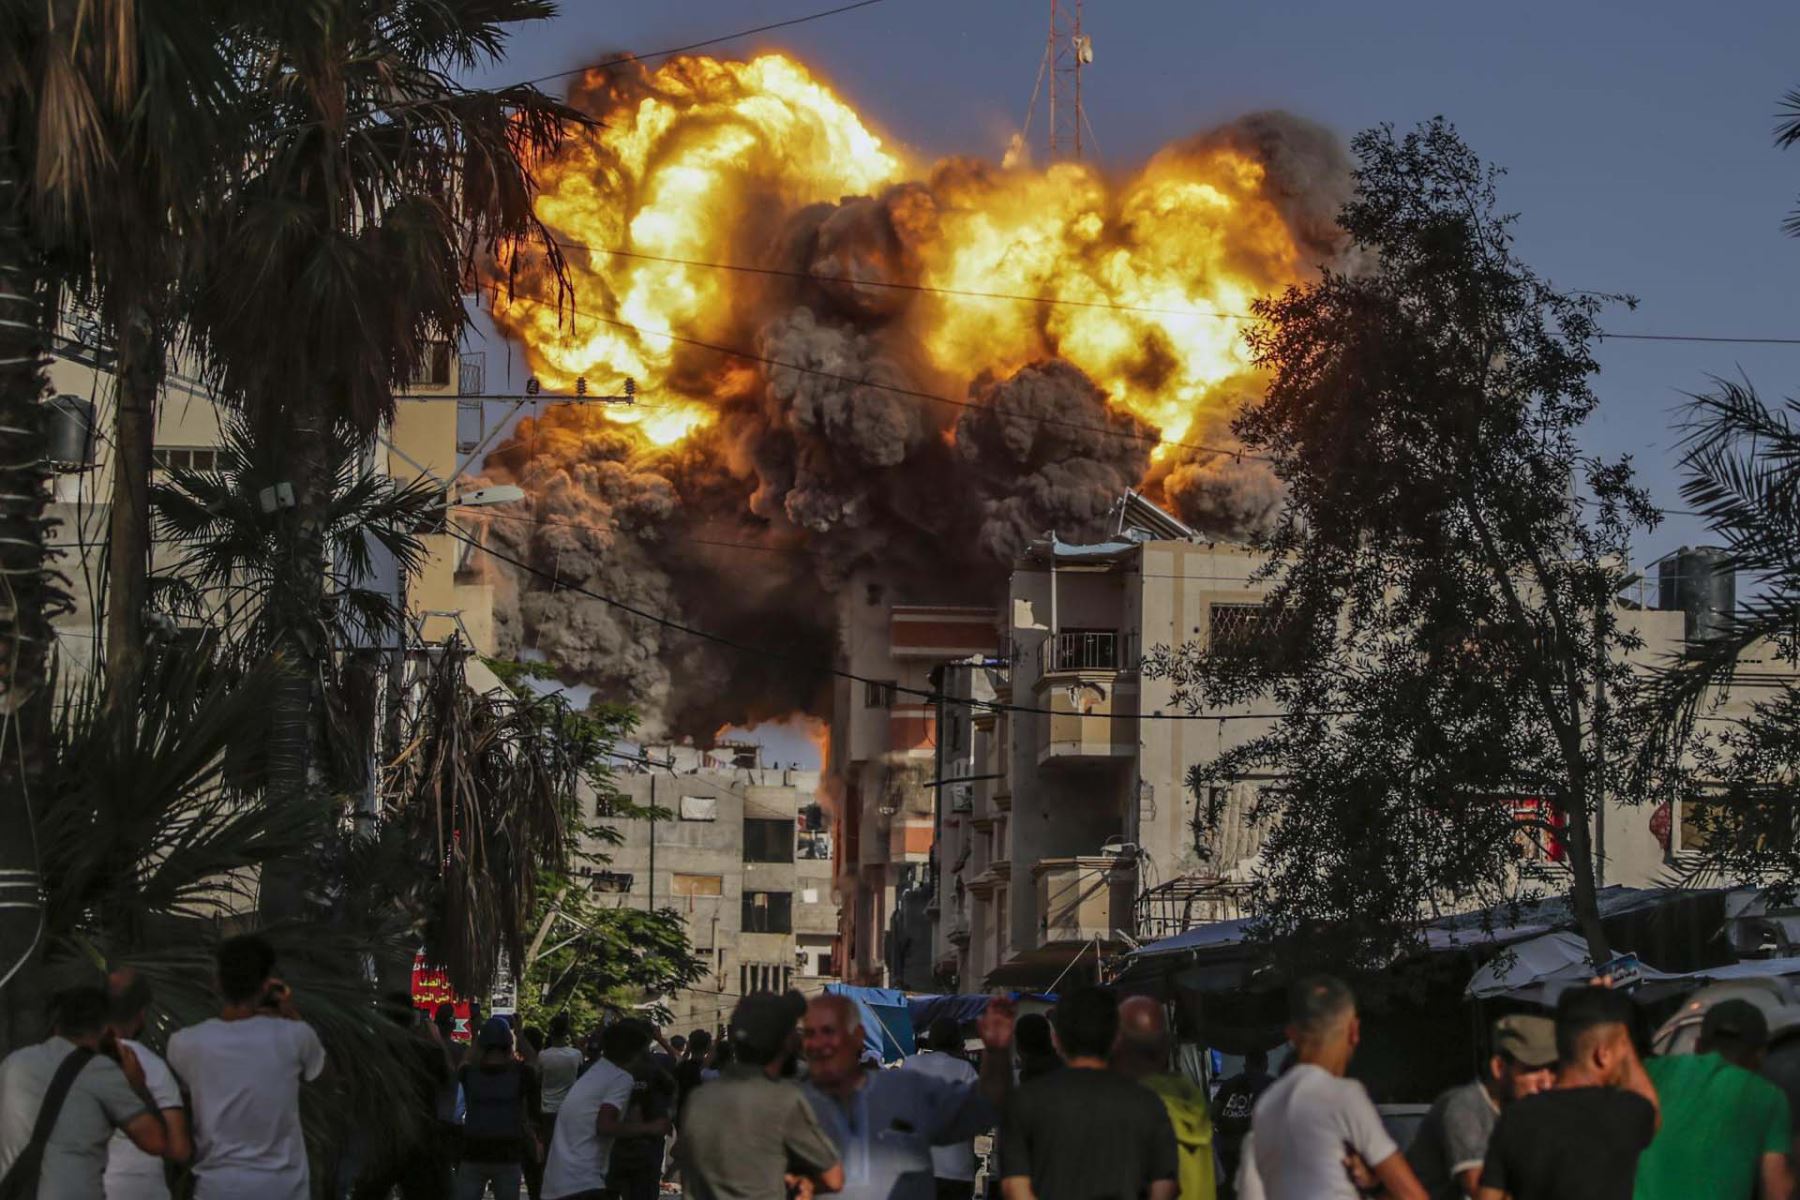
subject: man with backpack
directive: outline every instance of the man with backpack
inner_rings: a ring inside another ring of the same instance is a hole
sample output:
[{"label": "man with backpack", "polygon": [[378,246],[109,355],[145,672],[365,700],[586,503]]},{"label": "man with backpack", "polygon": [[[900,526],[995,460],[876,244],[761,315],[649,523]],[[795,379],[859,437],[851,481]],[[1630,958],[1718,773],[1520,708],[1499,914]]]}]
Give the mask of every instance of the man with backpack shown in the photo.
[{"label": "man with backpack", "polygon": [[518,1200],[527,1156],[536,1154],[535,1128],[539,1118],[540,1098],[537,1074],[515,1056],[513,1029],[504,1017],[492,1017],[480,1029],[477,1039],[479,1059],[460,1068],[458,1079],[464,1098],[465,1114],[461,1143],[461,1161],[456,1174],[456,1200],[480,1200],[491,1185],[495,1200]]},{"label": "man with backpack", "polygon": [[121,1045],[108,1029],[109,999],[99,986],[81,986],[59,993],[52,1001],[54,1032],[47,1041],[19,1049],[0,1062],[0,1198],[11,1200],[91,1200],[102,1195],[109,1144],[115,1130],[122,1130],[138,1149],[162,1157],[170,1152],[161,1114],[146,1094],[143,1070],[129,1047]]}]

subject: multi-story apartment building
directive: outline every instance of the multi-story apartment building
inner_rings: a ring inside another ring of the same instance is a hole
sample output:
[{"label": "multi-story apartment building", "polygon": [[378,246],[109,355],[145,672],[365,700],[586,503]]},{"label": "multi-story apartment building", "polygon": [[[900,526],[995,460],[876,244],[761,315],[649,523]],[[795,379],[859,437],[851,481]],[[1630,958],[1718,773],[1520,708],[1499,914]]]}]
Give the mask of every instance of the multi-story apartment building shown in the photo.
[{"label": "multi-story apartment building", "polygon": [[[1248,547],[1209,542],[1133,494],[1121,504],[1115,536],[1098,546],[1042,541],[1030,546],[1012,573],[1007,608],[1010,665],[966,663],[944,670],[939,775],[969,780],[945,789],[936,862],[934,961],[941,977],[966,990],[988,985],[1041,987],[1093,975],[1101,957],[1208,922],[1238,917],[1262,838],[1250,816],[1258,791],[1279,781],[1246,777],[1227,786],[1221,825],[1203,838],[1195,833],[1196,798],[1185,782],[1190,768],[1270,729],[1267,702],[1188,715],[1175,703],[1170,682],[1140,675],[1139,656],[1148,647],[1254,636],[1262,597],[1254,575],[1262,560]],[[1706,554],[1683,551],[1661,581],[1617,599],[1619,621],[1644,639],[1633,658],[1645,666],[1666,661],[1730,604],[1729,587],[1716,584]],[[1604,814],[1603,882],[1645,887],[1663,882],[1691,847],[1692,829],[1677,812],[1610,803]],[[1794,670],[1770,652],[1744,662],[1739,685],[1713,716],[1741,715],[1770,685],[1794,679]],[[1530,869],[1553,889],[1566,869],[1554,840],[1528,847]]]},{"label": "multi-story apartment building", "polygon": [[925,884],[933,841],[936,797],[932,671],[939,664],[996,650],[996,614],[989,608],[904,602],[881,583],[859,580],[844,589],[840,598],[838,676],[826,771],[827,804],[841,815],[834,879],[844,914],[839,952],[844,980],[852,983],[928,988],[932,977],[931,928]]},{"label": "multi-story apartment building", "polygon": [[618,847],[591,847],[611,859],[605,868],[594,870],[587,881],[600,901],[622,907],[673,908],[682,914],[693,951],[710,967],[706,978],[666,999],[679,1031],[723,1025],[739,997],[752,991],[797,988],[811,994],[838,977],[833,952],[840,917],[832,886],[833,831],[830,815],[818,801],[819,772],[764,764],[756,744],[727,744],[707,751],[687,746],[646,746],[642,761],[620,771],[615,780],[635,805],[667,810],[668,819],[607,821],[603,810],[596,814],[624,839]]}]

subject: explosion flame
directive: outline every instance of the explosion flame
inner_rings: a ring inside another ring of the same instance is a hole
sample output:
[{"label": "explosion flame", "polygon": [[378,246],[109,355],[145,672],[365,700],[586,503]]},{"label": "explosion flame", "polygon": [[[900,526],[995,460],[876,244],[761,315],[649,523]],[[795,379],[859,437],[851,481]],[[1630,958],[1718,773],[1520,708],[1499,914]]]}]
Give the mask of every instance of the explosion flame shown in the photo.
[{"label": "explosion flame", "polygon": [[1258,114],[1171,145],[1121,180],[1074,161],[1041,169],[958,157],[927,165],[880,134],[800,61],[770,53],[744,62],[681,56],[654,70],[633,61],[587,72],[569,99],[597,120],[540,167],[537,211],[565,254],[574,304],[558,307],[541,261],[503,262],[493,310],[549,390],[616,392],[626,376],[637,380],[638,406],[556,406],[490,459],[488,469],[525,487],[534,515],[495,523],[493,533],[554,576],[725,632],[763,640],[781,629],[812,666],[752,669],[701,643],[664,644],[662,631],[527,577],[499,616],[504,636],[544,652],[564,673],[645,707],[649,729],[705,734],[725,723],[827,709],[836,601],[848,580],[884,581],[933,601],[987,601],[1025,542],[1051,529],[1068,538],[1098,531],[1123,489],[1136,486],[1209,534],[1240,537],[1270,520],[1280,491],[1260,466],[1235,459],[1228,422],[1260,390],[1241,334],[1253,300],[1294,283],[1338,251],[1335,211],[1348,191],[1349,163],[1332,134],[1283,113]]}]

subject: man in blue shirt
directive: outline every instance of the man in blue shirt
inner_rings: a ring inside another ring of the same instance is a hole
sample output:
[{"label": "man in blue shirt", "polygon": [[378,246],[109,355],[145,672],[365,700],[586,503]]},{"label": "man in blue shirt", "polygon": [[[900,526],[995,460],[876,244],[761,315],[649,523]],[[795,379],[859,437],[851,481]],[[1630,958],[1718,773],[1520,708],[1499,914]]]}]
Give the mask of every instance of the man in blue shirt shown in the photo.
[{"label": "man in blue shirt", "polygon": [[1011,1000],[992,999],[977,1026],[985,1049],[978,1078],[959,1082],[916,1071],[872,1070],[860,1061],[865,1035],[858,1009],[846,996],[827,994],[813,998],[806,1011],[802,1033],[809,1074],[805,1090],[816,1115],[842,1156],[846,1179],[842,1194],[848,1200],[934,1200],[936,1189],[930,1147],[968,1140],[997,1124],[999,1108],[1012,1084],[1011,1047],[1015,1012]]}]

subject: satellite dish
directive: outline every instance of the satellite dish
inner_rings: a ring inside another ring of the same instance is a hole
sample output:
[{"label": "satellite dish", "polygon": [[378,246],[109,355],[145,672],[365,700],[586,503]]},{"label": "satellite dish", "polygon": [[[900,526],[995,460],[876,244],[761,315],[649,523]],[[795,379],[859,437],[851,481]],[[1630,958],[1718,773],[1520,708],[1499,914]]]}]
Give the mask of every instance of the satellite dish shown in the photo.
[{"label": "satellite dish", "polygon": [[1093,48],[1091,37],[1085,34],[1075,34],[1072,40],[1074,55],[1078,62],[1085,64],[1091,64],[1094,60]]}]

